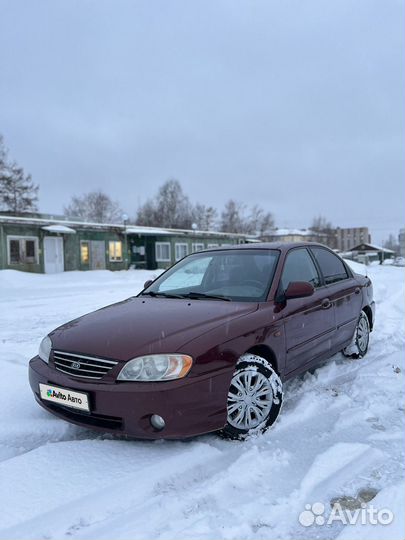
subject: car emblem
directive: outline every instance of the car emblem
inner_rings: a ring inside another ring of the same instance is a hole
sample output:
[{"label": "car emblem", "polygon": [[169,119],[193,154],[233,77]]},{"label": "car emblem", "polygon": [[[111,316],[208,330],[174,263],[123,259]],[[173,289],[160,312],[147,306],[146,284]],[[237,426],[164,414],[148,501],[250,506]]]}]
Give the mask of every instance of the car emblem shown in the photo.
[{"label": "car emblem", "polygon": [[75,369],[80,369],[81,365],[80,363],[75,361],[76,362],[72,362],[71,367]]}]

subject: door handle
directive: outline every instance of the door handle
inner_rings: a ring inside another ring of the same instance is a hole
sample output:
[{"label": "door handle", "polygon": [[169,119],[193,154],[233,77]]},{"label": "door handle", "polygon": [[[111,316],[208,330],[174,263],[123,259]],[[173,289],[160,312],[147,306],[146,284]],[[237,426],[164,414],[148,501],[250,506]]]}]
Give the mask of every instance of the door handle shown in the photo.
[{"label": "door handle", "polygon": [[321,305],[323,309],[328,309],[332,306],[332,302],[327,298],[322,301]]},{"label": "door handle", "polygon": [[357,287],[354,292],[356,293],[354,294],[358,294],[356,295],[360,294],[361,290],[359,287]]}]

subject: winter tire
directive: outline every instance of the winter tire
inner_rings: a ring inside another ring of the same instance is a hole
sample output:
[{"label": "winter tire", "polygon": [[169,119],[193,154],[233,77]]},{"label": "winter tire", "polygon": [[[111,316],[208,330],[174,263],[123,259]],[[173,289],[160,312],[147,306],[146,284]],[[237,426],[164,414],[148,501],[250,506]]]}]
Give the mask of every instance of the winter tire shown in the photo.
[{"label": "winter tire", "polygon": [[239,360],[232,378],[228,394],[227,409],[227,424],[220,433],[224,437],[232,439],[243,440],[249,435],[263,433],[277,420],[282,404],[283,396],[281,379],[268,361],[259,356],[251,354],[243,354]]},{"label": "winter tire", "polygon": [[363,310],[359,317],[353,338],[352,343],[342,351],[344,356],[356,359],[357,358],[362,358],[367,352],[369,343],[370,327],[369,321],[367,316]]}]

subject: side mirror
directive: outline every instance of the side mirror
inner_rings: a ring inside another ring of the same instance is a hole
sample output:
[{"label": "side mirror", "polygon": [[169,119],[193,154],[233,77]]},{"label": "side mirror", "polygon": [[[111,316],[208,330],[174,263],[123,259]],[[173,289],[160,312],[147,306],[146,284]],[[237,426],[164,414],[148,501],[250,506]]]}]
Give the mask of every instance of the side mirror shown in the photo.
[{"label": "side mirror", "polygon": [[153,282],[153,280],[147,280],[144,284],[144,289],[145,289],[150,286]]},{"label": "side mirror", "polygon": [[286,300],[296,298],[300,298],[312,296],[314,292],[314,288],[312,284],[308,282],[302,281],[297,281],[295,282],[290,282],[286,290],[284,295]]}]

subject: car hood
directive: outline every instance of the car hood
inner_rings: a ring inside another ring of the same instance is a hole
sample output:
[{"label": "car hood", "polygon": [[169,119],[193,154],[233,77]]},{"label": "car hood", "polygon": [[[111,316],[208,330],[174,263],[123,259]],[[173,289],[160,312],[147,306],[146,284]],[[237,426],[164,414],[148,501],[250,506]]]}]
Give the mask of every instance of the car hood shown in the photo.
[{"label": "car hood", "polygon": [[50,334],[54,349],[115,359],[125,361],[139,355],[164,353],[181,351],[181,346],[186,343],[222,324],[228,323],[257,309],[258,303],[234,302],[207,300],[191,300],[135,297],[106,307],[83,316],[59,327]]}]

